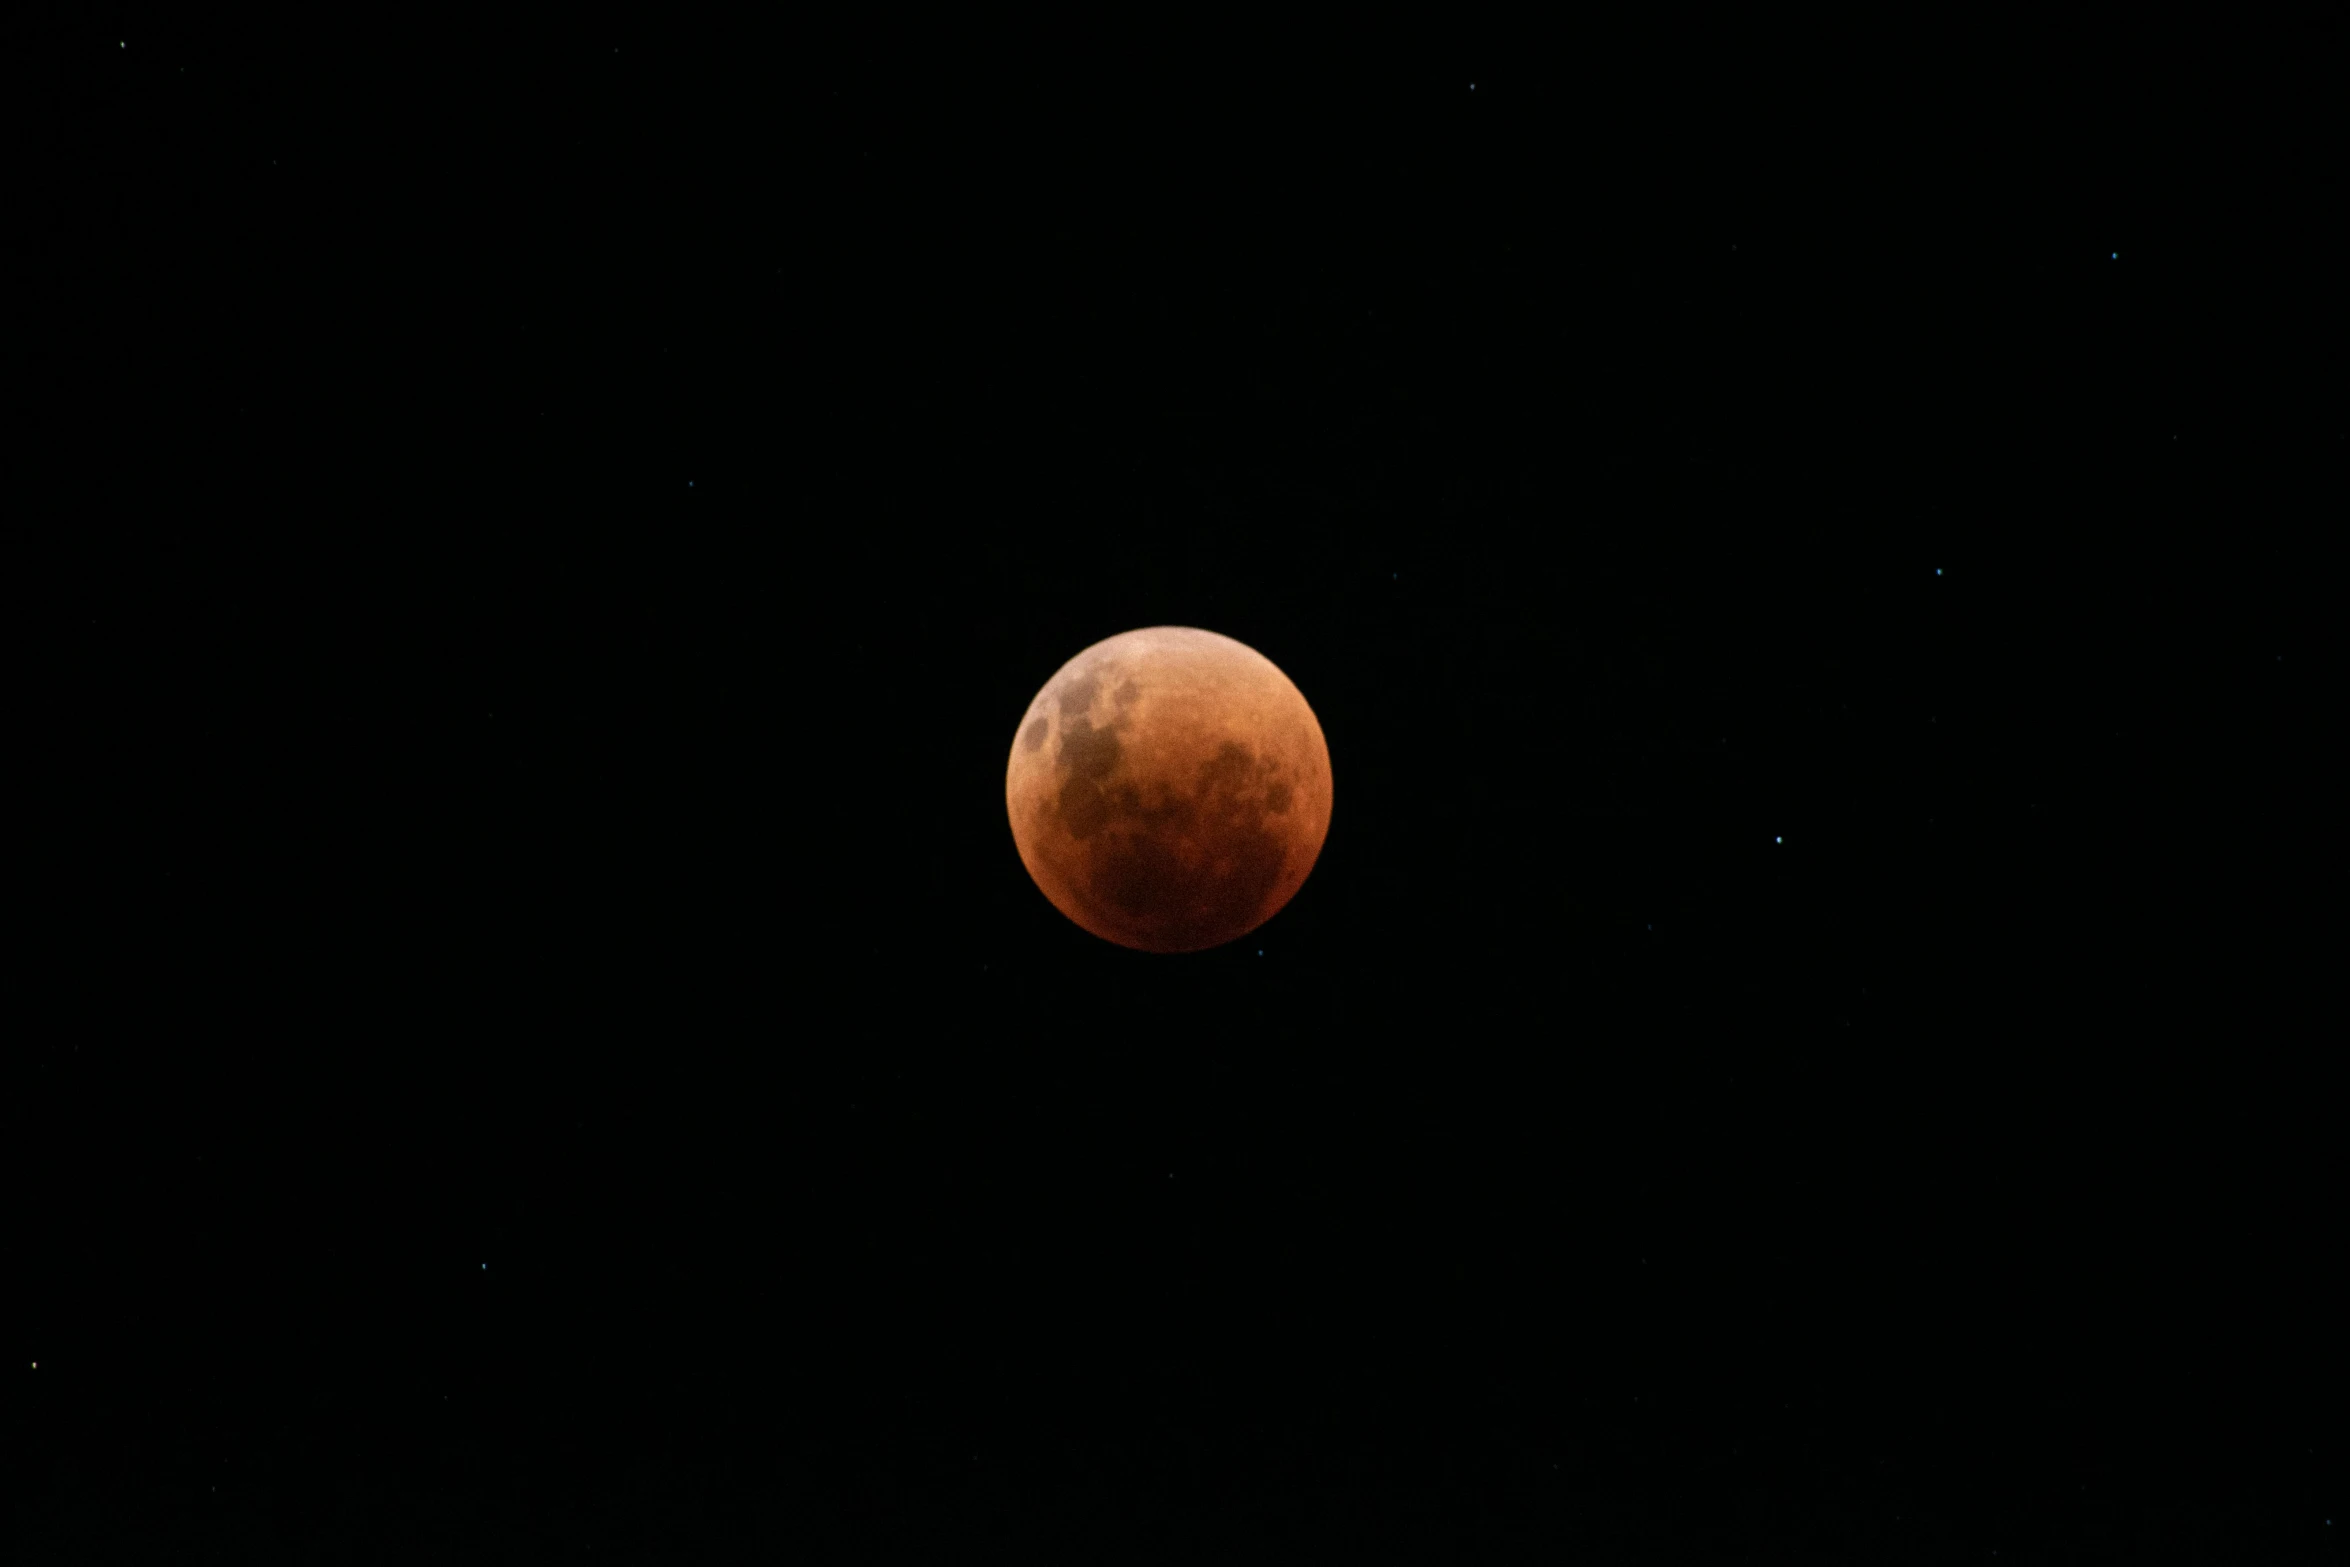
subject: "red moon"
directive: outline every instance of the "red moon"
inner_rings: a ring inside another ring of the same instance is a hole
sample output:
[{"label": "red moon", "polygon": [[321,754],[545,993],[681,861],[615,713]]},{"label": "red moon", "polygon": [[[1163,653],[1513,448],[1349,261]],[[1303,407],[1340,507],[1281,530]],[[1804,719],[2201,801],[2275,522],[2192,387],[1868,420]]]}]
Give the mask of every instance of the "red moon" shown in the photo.
[{"label": "red moon", "polygon": [[1061,668],[1031,702],[1013,740],[1006,780],[1007,808],[1018,854],[1040,890],[1066,917],[1093,934],[1128,948],[1155,953],[1192,953],[1225,944],[1261,926],[1290,902],[1317,861],[1330,821],[1333,776],[1319,720],[1293,682],[1263,655],[1231,638],[1198,628],[1163,626],[1128,631],[1088,647]]}]

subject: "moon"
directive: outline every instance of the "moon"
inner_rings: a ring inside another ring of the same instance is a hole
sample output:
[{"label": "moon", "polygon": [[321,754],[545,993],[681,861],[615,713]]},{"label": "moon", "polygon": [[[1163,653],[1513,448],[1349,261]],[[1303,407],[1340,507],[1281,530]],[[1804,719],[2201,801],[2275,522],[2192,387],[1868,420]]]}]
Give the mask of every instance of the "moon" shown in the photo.
[{"label": "moon", "polygon": [[1102,939],[1146,953],[1188,953],[1223,945],[1265,924],[1295,896],[1319,857],[1331,816],[1332,778],[1326,741],[1316,716],[1291,679],[1262,654],[1232,638],[1194,627],[1158,626],[1125,632],[1090,646],[1065,663],[1037,694],[1016,730],[1006,775],[1006,801],[1017,852],[1039,889],[1069,920]]}]

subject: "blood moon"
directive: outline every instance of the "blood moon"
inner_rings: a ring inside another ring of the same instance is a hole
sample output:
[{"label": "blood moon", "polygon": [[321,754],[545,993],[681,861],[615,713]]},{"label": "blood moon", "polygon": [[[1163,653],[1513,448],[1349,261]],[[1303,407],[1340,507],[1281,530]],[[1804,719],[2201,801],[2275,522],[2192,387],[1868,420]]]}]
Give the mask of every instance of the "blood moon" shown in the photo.
[{"label": "blood moon", "polygon": [[1094,644],[1068,661],[1034,698],[1015,735],[1006,776],[1006,800],[1017,852],[1040,890],[1065,916],[1096,936],[1133,949],[1162,953],[1195,952],[1227,943],[1265,923],[1295,895],[1319,857],[1331,815],[1332,777],[1326,742],[1315,714],[1289,677],[1261,654],[1229,637],[1195,627],[1161,626],[1129,631]]}]

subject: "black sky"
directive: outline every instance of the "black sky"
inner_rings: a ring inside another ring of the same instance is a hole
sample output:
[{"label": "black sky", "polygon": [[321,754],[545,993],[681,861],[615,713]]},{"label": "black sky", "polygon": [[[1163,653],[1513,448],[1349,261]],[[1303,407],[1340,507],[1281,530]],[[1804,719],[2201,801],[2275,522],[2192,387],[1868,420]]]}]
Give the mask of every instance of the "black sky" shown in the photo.
[{"label": "black sky", "polygon": [[[4,1110],[13,1212],[2,1420],[11,1560],[743,1560],[1014,1548],[1097,1559],[2318,1560],[2339,1549],[2338,1110],[2319,964],[2322,540],[2340,509],[2339,123],[2294,37],[1588,34],[1290,63],[1211,40],[1173,52],[1054,35],[903,46],[790,33],[656,38],[600,23],[468,40],[149,23],[14,21],[6,97],[23,179],[1,249],[25,332],[14,388],[20,907]],[[1071,926],[1027,882],[1002,813],[1003,761],[1029,697],[1081,647],[1148,624],[1204,625],[1264,651],[1315,705],[1334,759],[1334,825],[1305,890],[1250,939],[1177,960],[1117,950]]]}]

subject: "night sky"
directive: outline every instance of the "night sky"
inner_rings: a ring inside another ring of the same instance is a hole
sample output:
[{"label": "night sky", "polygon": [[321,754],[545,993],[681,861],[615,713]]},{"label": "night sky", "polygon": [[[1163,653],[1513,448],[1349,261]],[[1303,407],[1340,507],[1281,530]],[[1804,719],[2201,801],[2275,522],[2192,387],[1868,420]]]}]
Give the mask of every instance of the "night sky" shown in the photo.
[{"label": "night sky", "polygon": [[[548,33],[285,30],[106,7],[19,13],[0,44],[8,192],[11,896],[0,1117],[0,1550],[10,1561],[2317,1562],[2343,1559],[2340,1011],[2316,980],[2339,823],[2318,805],[2343,442],[2338,38],[1597,30],[1274,56],[1245,38],[863,37],[565,22]],[[1278,663],[1319,714],[1335,775],[1333,826],[1304,890],[1246,940],[1181,958],[1112,947],[1054,910],[1013,851],[1003,769],[1029,699],[1086,645],[1161,623],[1221,631]]]}]

